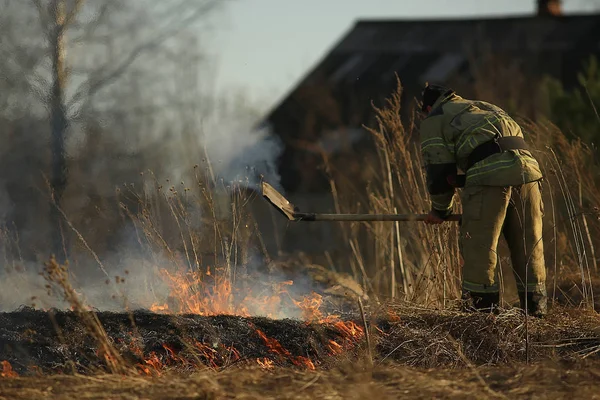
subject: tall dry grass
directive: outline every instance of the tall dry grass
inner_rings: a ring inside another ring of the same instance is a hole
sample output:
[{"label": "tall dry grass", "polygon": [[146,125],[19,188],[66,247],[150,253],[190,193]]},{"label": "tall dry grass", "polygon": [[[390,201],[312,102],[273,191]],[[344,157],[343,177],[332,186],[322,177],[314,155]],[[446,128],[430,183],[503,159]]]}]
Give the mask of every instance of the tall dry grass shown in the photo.
[{"label": "tall dry grass", "polygon": [[[162,182],[149,172],[142,175],[138,186],[125,186],[116,193],[121,218],[135,227],[135,240],[144,252],[153,256],[151,268],[158,281],[175,273],[189,274],[190,288],[186,296],[216,295],[210,291],[226,288],[230,310],[241,306],[243,289],[253,285],[247,282],[251,275],[259,276],[257,286],[274,286],[281,277],[267,265],[272,258],[263,242],[259,226],[248,205],[259,200],[258,193],[244,189],[244,185],[228,185],[215,179],[211,169],[195,166],[189,175],[194,178],[187,182]],[[596,239],[600,229],[595,206],[600,200],[600,195],[593,151],[583,143],[570,141],[551,122],[540,120],[536,122],[521,118],[520,122],[544,170],[545,231],[544,241],[551,297],[562,301],[568,299],[575,305],[595,306],[594,289],[597,283]],[[449,223],[435,228],[419,223],[356,222],[338,224],[339,238],[346,253],[332,261],[337,273],[350,275],[374,298],[403,300],[424,306],[447,307],[460,298],[461,266],[457,224]],[[406,125],[402,120],[402,87],[400,80],[383,107],[374,107],[375,125],[368,127],[373,151],[365,156],[365,169],[372,170],[363,181],[344,175],[342,166],[324,156],[325,171],[328,175],[336,212],[411,213],[427,212],[430,204],[420,155],[417,116]],[[508,302],[515,300],[508,248],[501,242],[499,257],[503,291]],[[180,307],[175,298],[153,297],[155,303]],[[460,199],[457,194],[455,213],[461,213]],[[261,282],[266,275],[271,282]],[[206,286],[207,281],[212,282],[212,289]],[[153,290],[150,282],[147,291]]]},{"label": "tall dry grass", "polygon": [[[147,171],[140,176],[138,185],[124,185],[115,194],[117,215],[111,215],[109,219],[132,225],[137,247],[150,256],[146,266],[146,280],[142,289],[160,312],[252,314],[258,310],[248,309],[248,303],[261,304],[261,313],[276,317],[288,297],[280,273],[272,268],[271,259],[262,241],[261,231],[248,205],[254,201],[262,201],[256,192],[245,190],[249,182],[231,186],[216,179],[210,168],[196,167],[187,175],[194,178],[186,182],[163,181]],[[596,205],[600,199],[593,151],[582,143],[570,141],[550,122],[521,120],[526,136],[534,147],[545,173],[544,196],[546,211],[544,238],[551,296],[556,300],[569,299],[573,305],[594,307],[598,279],[596,256],[600,226]],[[458,226],[452,223],[433,228],[420,223],[359,222],[338,224],[347,254],[336,261],[336,273],[349,274],[375,299],[405,302],[422,307],[448,308],[460,297],[461,263],[458,242]],[[428,212],[429,205],[419,148],[418,121],[413,120],[407,126],[401,120],[402,88],[398,80],[398,87],[383,107],[375,107],[376,124],[368,128],[374,151],[367,159],[366,168],[372,169],[371,179],[344,186],[343,180],[351,180],[334,161],[326,159],[326,170],[329,175],[331,191],[338,212],[409,213]],[[131,373],[131,366],[124,362],[91,309],[73,285],[77,273],[51,260],[44,270],[44,276],[77,314],[105,357],[109,372]],[[66,226],[77,239],[76,245],[96,259],[109,280],[131,279],[111,276],[78,222],[70,220],[68,212],[61,210]],[[373,325],[360,303],[365,330],[367,339],[376,341]],[[115,293],[130,310],[138,306],[128,301],[128,293],[117,285]],[[14,236],[3,245],[18,252],[22,244]],[[510,272],[510,261],[504,247],[500,259],[505,271]],[[170,284],[167,292],[154,290],[160,282]],[[311,259],[292,254],[306,264],[310,264]],[[370,352],[375,345],[370,343],[366,347]],[[454,212],[461,213],[459,202]]]},{"label": "tall dry grass", "polygon": [[[228,288],[231,307],[239,306],[250,275],[256,275],[255,284],[261,288],[273,287],[281,277],[268,263],[278,255],[269,253],[263,239],[261,226],[248,207],[254,202],[260,202],[259,193],[243,188],[248,182],[232,186],[216,179],[209,165],[191,168],[186,182],[173,182],[158,178],[149,171],[136,175],[135,184],[123,185],[101,203],[96,204],[94,212],[104,218],[92,218],[91,208],[82,215],[65,210],[65,233],[74,237],[73,244],[77,257],[101,258],[108,245],[102,240],[117,242],[109,234],[124,226],[131,226],[133,248],[146,256],[144,268],[150,279],[144,278],[143,289],[153,303],[179,306],[173,298],[156,290],[158,284],[170,283],[169,274],[189,274],[190,294],[200,296],[207,290],[206,282]],[[524,131],[544,169],[544,197],[546,208],[544,242],[552,299],[594,306],[594,287],[598,285],[596,255],[600,230],[595,207],[600,201],[595,153],[583,143],[570,141],[549,121],[520,119]],[[406,300],[424,306],[447,307],[460,297],[461,261],[458,245],[458,226],[452,223],[431,227],[418,223],[359,222],[338,224],[338,237],[345,252],[338,256],[311,254],[306,263],[326,259],[338,273],[351,275],[373,298]],[[428,212],[429,204],[418,141],[418,121],[416,117],[407,124],[402,122],[402,87],[399,81],[383,107],[374,107],[375,123],[368,128],[373,151],[363,153],[364,169],[358,177],[345,175],[343,165],[325,156],[325,171],[329,177],[332,198],[337,212],[412,213]],[[5,263],[14,269],[21,261],[22,239],[10,229],[5,229],[3,244]],[[510,262],[506,246],[501,245],[499,258],[506,288],[511,284]],[[90,269],[74,261],[71,272],[76,276]],[[115,279],[109,272],[101,271],[89,279]],[[508,301],[516,294],[503,287]],[[461,213],[458,195],[455,212]]]},{"label": "tall dry grass", "polygon": [[[545,206],[544,243],[549,280],[548,285],[552,299],[560,298],[574,305],[595,306],[594,291],[598,286],[596,250],[599,244],[598,206],[600,202],[598,167],[592,149],[580,141],[571,141],[555,126],[548,121],[540,119],[536,122],[523,118],[519,119],[527,140],[533,144],[535,156],[539,160],[544,172],[543,193]],[[429,227],[420,223],[362,223],[340,224],[341,236],[348,245],[348,271],[373,294],[380,297],[405,300],[422,305],[444,307],[460,297],[461,261],[458,245],[458,226],[450,223],[437,227]],[[343,166],[324,158],[338,212],[409,213],[427,212],[430,208],[419,146],[417,115],[407,124],[402,123],[402,85],[398,79],[396,89],[381,108],[373,106],[376,124],[366,127],[375,146],[375,157],[365,157],[365,168],[373,168],[371,179],[362,186],[366,190],[358,191],[361,185],[344,186],[339,183],[354,178],[343,175]],[[501,285],[505,300],[514,302],[516,298],[508,249],[502,241],[499,248],[499,262]],[[455,212],[461,213],[460,199],[457,192]],[[368,198],[367,204],[349,200]]]},{"label": "tall dry grass", "polygon": [[[347,262],[356,280],[362,283],[374,297],[406,300],[415,303],[430,306],[443,306],[456,297],[460,287],[460,261],[458,245],[458,229],[454,223],[440,227],[430,227],[421,223],[379,223],[362,222],[350,224],[339,224],[344,233],[340,235],[347,242],[350,249]],[[374,107],[376,125],[367,128],[374,146],[373,158],[366,160],[365,168],[373,168],[372,179],[365,183],[366,190],[358,194],[338,189],[340,179],[339,174],[340,169],[330,162],[327,169],[338,212],[407,213],[420,213],[429,211],[428,195],[422,168],[417,132],[414,119],[407,128],[402,121],[402,89],[399,80],[397,90],[387,99],[384,107]],[[348,201],[355,198],[366,199],[366,204]]]}]

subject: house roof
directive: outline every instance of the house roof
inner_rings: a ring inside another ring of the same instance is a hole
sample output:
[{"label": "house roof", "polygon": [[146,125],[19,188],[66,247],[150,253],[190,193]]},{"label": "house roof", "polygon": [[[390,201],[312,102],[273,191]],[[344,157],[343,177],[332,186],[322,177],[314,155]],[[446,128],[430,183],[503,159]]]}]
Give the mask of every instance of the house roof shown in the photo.
[{"label": "house roof", "polygon": [[585,14],[554,17],[522,16],[475,19],[375,20],[359,20],[353,27],[329,52],[266,117],[268,121],[278,109],[289,100],[297,89],[318,80],[324,79],[334,86],[360,81],[370,82],[377,81],[384,83],[395,79],[395,72],[403,80],[407,78],[423,81],[444,81],[446,77],[464,65],[471,52],[479,48],[487,48],[500,53],[540,54],[547,53],[558,54],[572,52],[600,53],[600,14]]},{"label": "house roof", "polygon": [[[468,82],[473,73],[471,60],[477,60],[491,52],[495,63],[502,67],[511,66],[500,79],[510,79],[513,59],[517,61],[517,70],[527,76],[548,74],[561,80],[567,87],[576,83],[576,74],[590,53],[600,54],[600,14],[586,15],[504,17],[502,18],[430,20],[359,20],[306,76],[268,113],[261,123],[270,126],[286,147],[278,162],[283,186],[289,191],[328,186],[327,179],[316,180],[316,171],[322,161],[319,154],[309,155],[324,139],[339,141],[339,146],[319,146],[324,150],[330,149],[337,154],[339,149],[358,148],[364,153],[365,148],[353,128],[359,129],[373,118],[372,102],[379,106],[396,87],[396,73],[403,85],[403,104],[418,93],[426,81],[447,84],[456,78]],[[411,107],[403,107],[401,112],[410,114]]]},{"label": "house roof", "polygon": [[493,43],[494,48],[510,50],[535,49],[569,49],[598,26],[600,14],[596,15],[575,15],[555,17],[513,17],[505,18],[433,20],[368,20],[358,21],[350,32],[338,45],[334,52],[409,52],[414,53],[441,52],[460,52],[464,50],[464,45],[482,36]]}]

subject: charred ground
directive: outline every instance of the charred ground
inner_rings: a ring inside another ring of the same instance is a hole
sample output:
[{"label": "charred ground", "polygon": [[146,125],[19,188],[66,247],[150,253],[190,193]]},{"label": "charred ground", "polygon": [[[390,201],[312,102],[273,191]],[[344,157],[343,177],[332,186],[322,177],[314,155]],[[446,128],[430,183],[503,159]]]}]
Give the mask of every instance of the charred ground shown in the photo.
[{"label": "charred ground", "polygon": [[[158,365],[188,368],[201,365],[218,368],[249,360],[256,364],[256,360],[262,358],[272,358],[284,365],[289,361],[272,352],[260,332],[268,339],[274,339],[293,356],[301,356],[311,360],[320,361],[326,358],[330,341],[337,340],[342,343],[346,340],[343,333],[332,324],[309,324],[293,320],[274,320],[259,317],[178,315],[158,314],[143,310],[130,313],[100,312],[96,314],[112,344],[130,365],[145,366],[154,362]],[[0,314],[0,358],[10,362],[16,372],[21,374],[29,371],[86,373],[103,369],[104,364],[96,342],[77,314],[66,311],[53,311],[47,312],[26,308],[18,311]]]},{"label": "charred ground", "polygon": [[[157,375],[171,370],[192,371],[208,367],[217,371],[237,365],[260,365],[264,368],[289,367],[305,370],[334,368],[341,360],[362,359],[366,354],[366,337],[360,319],[334,320],[311,323],[295,320],[275,320],[259,317],[178,315],[160,314],[141,310],[129,313],[99,312],[95,314],[107,334],[108,340],[127,364],[142,374]],[[571,362],[581,360],[600,360],[600,319],[595,312],[555,307],[546,319],[526,318],[516,310],[506,310],[498,315],[434,310],[396,304],[387,306],[367,321],[374,364],[392,362],[419,368],[463,368],[467,365],[508,365],[527,361],[527,351],[531,361]],[[77,313],[57,310],[44,311],[23,308],[14,312],[0,313],[0,360],[8,361],[18,375],[37,373],[99,373],[106,368],[105,358],[99,348],[97,341]]]}]

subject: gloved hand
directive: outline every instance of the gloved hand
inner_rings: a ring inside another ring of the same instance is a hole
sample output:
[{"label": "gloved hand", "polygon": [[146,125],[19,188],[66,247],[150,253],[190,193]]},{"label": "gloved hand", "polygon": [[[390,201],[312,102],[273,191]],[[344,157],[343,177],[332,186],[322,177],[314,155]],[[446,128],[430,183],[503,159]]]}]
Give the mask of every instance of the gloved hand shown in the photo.
[{"label": "gloved hand", "polygon": [[427,216],[424,222],[429,225],[434,225],[441,224],[446,221],[445,220],[441,218],[439,214],[434,210],[432,210]]}]

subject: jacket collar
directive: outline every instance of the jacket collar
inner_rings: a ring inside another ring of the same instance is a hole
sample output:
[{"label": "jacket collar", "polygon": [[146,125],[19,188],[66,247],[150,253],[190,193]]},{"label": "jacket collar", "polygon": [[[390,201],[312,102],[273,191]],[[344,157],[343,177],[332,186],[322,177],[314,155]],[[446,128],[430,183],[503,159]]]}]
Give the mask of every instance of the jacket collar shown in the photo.
[{"label": "jacket collar", "polygon": [[442,112],[441,107],[447,102],[451,99],[460,99],[461,97],[457,95],[453,92],[449,93],[451,94],[446,94],[439,97],[433,105],[428,117],[442,114]]}]

